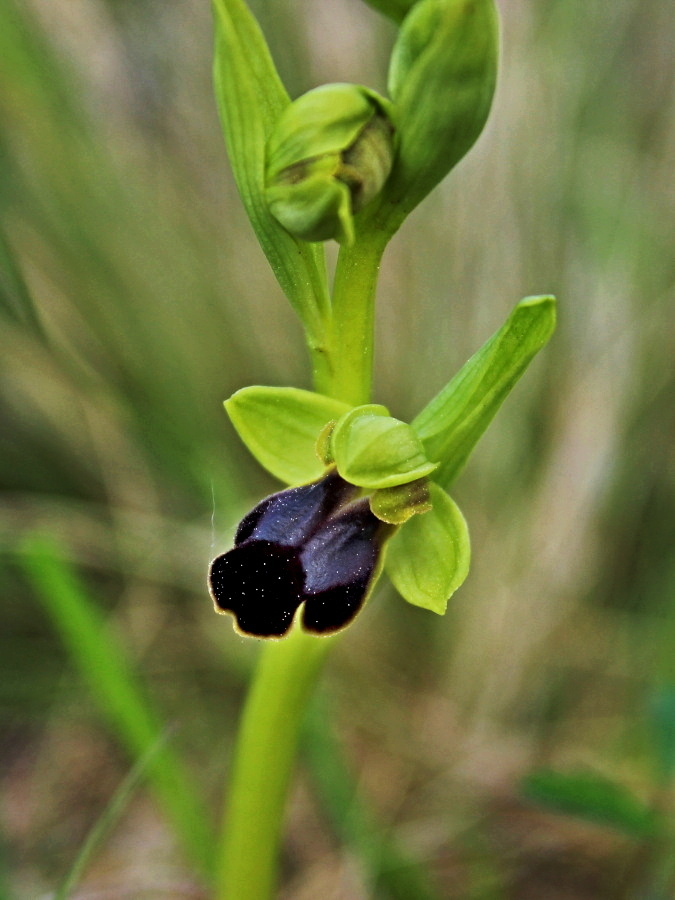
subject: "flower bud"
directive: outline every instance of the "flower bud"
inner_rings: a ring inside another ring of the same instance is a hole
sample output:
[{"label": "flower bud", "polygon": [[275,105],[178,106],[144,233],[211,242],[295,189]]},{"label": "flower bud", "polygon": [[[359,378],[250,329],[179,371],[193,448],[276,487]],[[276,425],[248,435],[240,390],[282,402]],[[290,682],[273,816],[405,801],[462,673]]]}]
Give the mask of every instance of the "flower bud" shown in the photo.
[{"label": "flower bud", "polygon": [[289,105],[278,121],[267,146],[266,197],[271,213],[294,236],[309,241],[335,240],[351,243],[354,237],[353,216],[379,193],[391,170],[394,157],[394,130],[389,114],[389,102],[364,87],[348,84],[332,84],[317,88],[305,94]]}]

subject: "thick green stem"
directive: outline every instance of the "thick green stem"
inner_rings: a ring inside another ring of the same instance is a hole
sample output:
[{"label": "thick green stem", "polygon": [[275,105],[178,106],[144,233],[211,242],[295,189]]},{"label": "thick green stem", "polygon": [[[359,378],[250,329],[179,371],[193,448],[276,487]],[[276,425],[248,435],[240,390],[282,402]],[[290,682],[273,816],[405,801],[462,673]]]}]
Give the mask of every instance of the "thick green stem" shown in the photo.
[{"label": "thick green stem", "polygon": [[332,371],[331,360],[329,356],[327,341],[324,341],[321,345],[308,343],[308,347],[312,369],[313,381],[314,389],[318,392],[330,396],[332,395]]},{"label": "thick green stem", "polygon": [[266,900],[272,896],[275,888],[278,852],[286,798],[292,774],[300,726],[319,671],[332,639],[314,637],[296,629],[284,640],[268,642],[262,650],[241,721],[231,775],[231,782],[225,821],[225,835],[216,895],[219,900]]},{"label": "thick green stem", "polygon": [[[215,900],[270,900],[275,890],[278,857],[286,799],[292,776],[298,737],[305,711],[324,659],[333,639],[316,637],[296,629],[286,638],[268,643],[262,650],[243,713],[234,753]],[[364,235],[353,247],[341,249],[336,270],[332,315],[326,348],[311,347],[315,388],[321,392],[357,405],[369,402],[372,375],[374,300],[379,264],[385,242],[378,236]]]},{"label": "thick green stem", "polygon": [[339,254],[334,280],[332,317],[327,354],[329,363],[330,383],[326,385],[317,385],[317,390],[354,405],[360,405],[369,402],[372,383],[375,293],[381,257],[388,238],[379,232],[369,232],[360,235],[351,247],[342,246]]}]

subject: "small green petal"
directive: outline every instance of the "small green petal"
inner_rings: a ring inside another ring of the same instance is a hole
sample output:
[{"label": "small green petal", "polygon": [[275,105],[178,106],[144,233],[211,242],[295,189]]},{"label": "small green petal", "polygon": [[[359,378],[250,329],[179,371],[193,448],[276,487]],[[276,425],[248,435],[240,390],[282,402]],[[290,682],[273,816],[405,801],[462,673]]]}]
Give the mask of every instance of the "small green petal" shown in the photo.
[{"label": "small green petal", "polygon": [[332,434],[337,422],[337,419],[331,419],[321,430],[316,441],[315,447],[318,458],[323,462],[325,466],[329,466],[334,465],[334,459],[332,453]]},{"label": "small green petal", "polygon": [[335,426],[332,437],[333,456],[339,473],[348,482],[367,489],[387,488],[410,482],[430,474],[438,466],[426,457],[422,443],[409,425],[389,416],[385,407],[372,405],[353,408],[342,417]]},{"label": "small green petal", "polygon": [[386,523],[394,525],[401,525],[417,514],[422,514],[431,510],[432,506],[430,498],[429,482],[427,478],[422,478],[412,482],[388,488],[377,490],[370,496],[370,508],[375,516]]},{"label": "small green petal", "polygon": [[266,470],[286,484],[300,484],[320,478],[324,470],[324,463],[318,456],[316,448],[319,435],[329,422],[336,419],[349,409],[348,405],[316,393],[296,388],[251,386],[238,391],[224,403],[227,412],[240,437],[251,453]]},{"label": "small green petal", "polygon": [[466,578],[470,563],[470,543],[468,529],[462,513],[454,502],[438,485],[430,483],[430,491],[433,507],[429,512],[414,516],[400,528],[389,541],[385,566],[387,573],[399,593],[410,603],[443,615],[446,610],[448,600]]}]

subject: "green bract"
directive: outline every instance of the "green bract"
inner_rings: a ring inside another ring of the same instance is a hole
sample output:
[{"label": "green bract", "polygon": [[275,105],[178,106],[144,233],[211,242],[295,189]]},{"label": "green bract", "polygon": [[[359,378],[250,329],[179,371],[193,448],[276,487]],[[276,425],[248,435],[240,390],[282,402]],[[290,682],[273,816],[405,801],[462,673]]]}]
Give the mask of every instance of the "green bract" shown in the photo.
[{"label": "green bract", "polygon": [[428,461],[421,442],[410,425],[389,416],[385,407],[372,405],[353,408],[338,421],[332,433],[331,444],[333,455],[339,474],[347,481],[360,487],[371,489],[389,488],[416,480],[428,475],[437,468],[437,463]]},{"label": "green bract", "polygon": [[554,331],[556,320],[556,303],[552,296],[524,298],[515,308],[505,323],[463,367],[447,385],[413,420],[412,426],[422,441],[428,456],[442,461],[434,478],[445,487],[449,487],[463,467],[471,452],[504,400],[536,354],[547,342]]},{"label": "green bract", "polygon": [[387,215],[391,218],[390,229],[397,227],[403,219],[445,176],[469,150],[483,129],[489,112],[495,88],[498,57],[498,18],[494,0],[419,0],[405,18],[392,54],[389,73],[389,92],[394,105],[399,139],[396,163],[386,188]]},{"label": "green bract", "polygon": [[331,84],[317,88],[301,96],[283,111],[269,139],[267,148],[266,197],[271,213],[290,233],[307,241],[320,241],[333,238],[341,242],[353,243],[354,237],[353,215],[369,203],[380,191],[391,170],[394,153],[394,130],[385,100],[366,88],[350,84]]}]

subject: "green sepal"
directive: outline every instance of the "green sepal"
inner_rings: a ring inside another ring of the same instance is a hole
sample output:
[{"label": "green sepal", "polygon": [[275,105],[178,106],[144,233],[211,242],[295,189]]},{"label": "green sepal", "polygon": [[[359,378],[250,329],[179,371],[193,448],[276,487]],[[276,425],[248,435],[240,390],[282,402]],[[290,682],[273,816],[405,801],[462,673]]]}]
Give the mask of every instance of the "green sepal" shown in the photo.
[{"label": "green sepal", "polygon": [[289,387],[273,387],[251,386],[237,391],[224,404],[231,421],[242,441],[261,465],[275,477],[291,485],[306,483],[320,478],[325,467],[316,450],[317,440],[327,423],[340,417],[350,407],[340,401],[310,391]]},{"label": "green sepal", "polygon": [[246,210],[261,246],[281,286],[304,326],[312,347],[320,346],[324,340],[324,329],[329,313],[329,299],[322,248],[294,238],[282,227],[269,210],[265,197],[265,169],[266,145],[279,118],[290,102],[270,55],[266,42],[256,21],[242,0],[214,0],[216,23],[216,42],[214,64],[215,90],[230,162]]},{"label": "green sepal", "polygon": [[389,416],[386,407],[375,405],[367,405],[354,408],[342,416],[335,426],[331,437],[332,454],[340,476],[352,484],[368,489],[389,488],[416,480],[430,474],[438,467],[426,457],[422,443],[409,425]]},{"label": "green sepal", "polygon": [[505,323],[462,368],[439,394],[414,419],[412,426],[422,441],[428,457],[441,460],[440,466],[434,477],[435,481],[447,488],[451,485],[465,464],[471,452],[504,400],[538,351],[547,343],[555,328],[556,316],[555,297],[544,296],[526,298],[519,302]]},{"label": "green sepal", "polygon": [[369,501],[371,512],[382,521],[394,525],[400,525],[406,522],[414,515],[426,513],[431,510],[432,506],[430,498],[429,482],[427,478],[422,478],[411,482],[384,489],[377,490],[370,496]]},{"label": "green sepal", "polygon": [[464,581],[469,571],[470,561],[470,540],[466,522],[459,508],[443,489],[431,481],[429,487],[432,506],[431,511],[411,517],[389,540],[385,568],[394,586],[404,599],[410,603],[442,615],[446,612],[448,600]]},{"label": "green sepal", "polygon": [[494,0],[419,0],[404,19],[392,53],[389,74],[389,92],[395,107],[399,142],[395,165],[382,195],[381,211],[386,217],[385,227],[391,234],[415,206],[437,185],[468,151],[481,133],[488,116],[496,84],[499,42],[498,16]]}]

